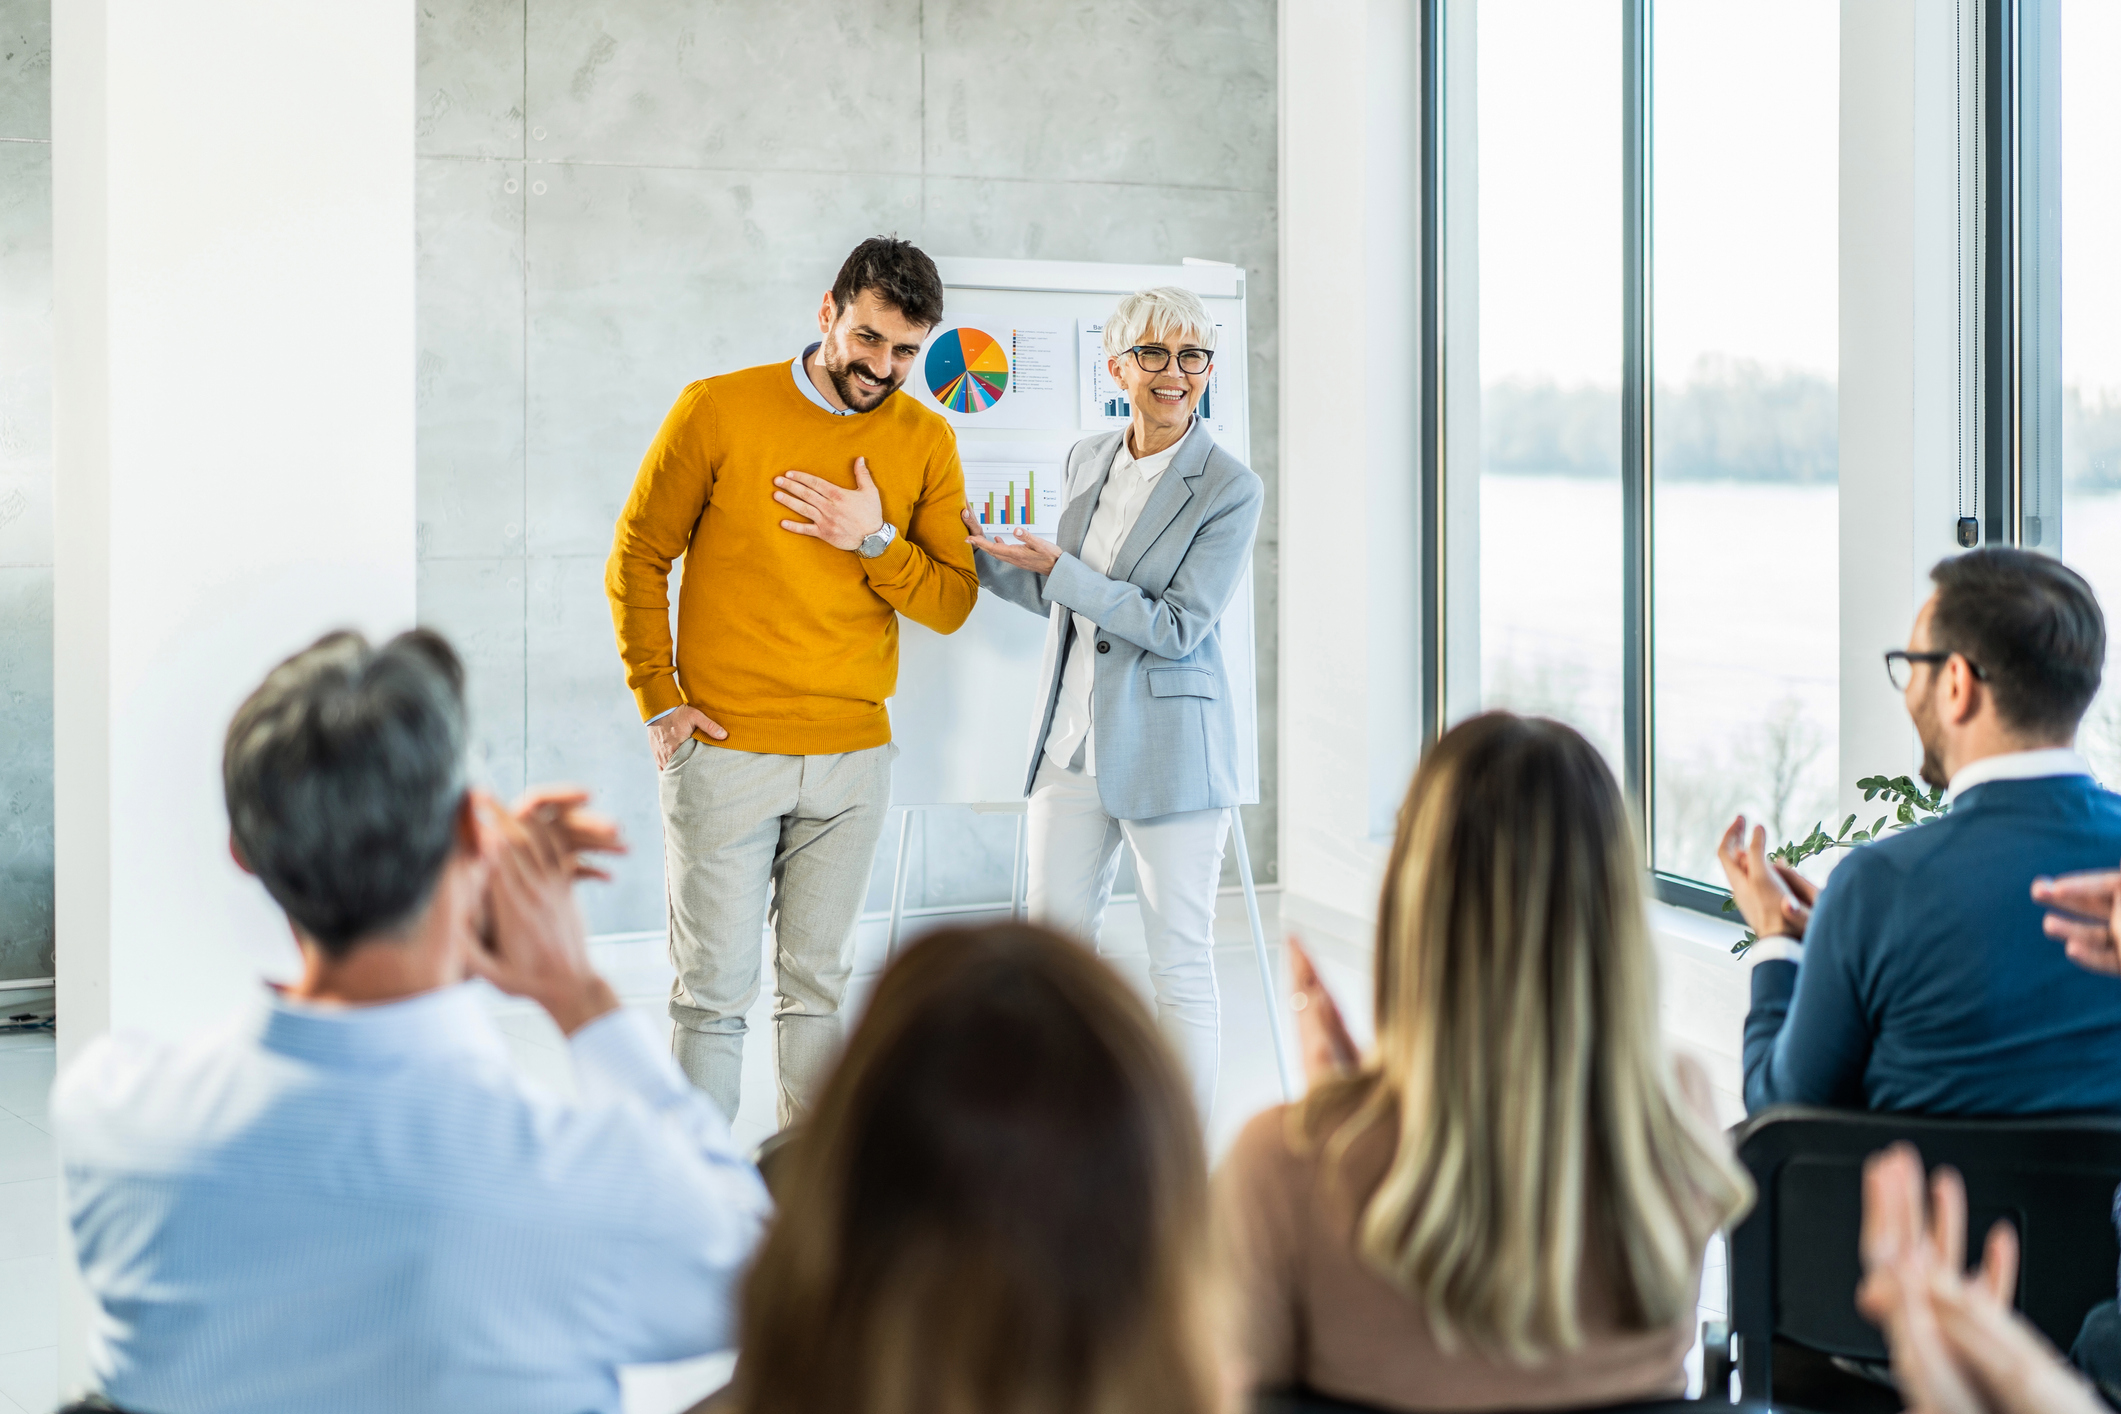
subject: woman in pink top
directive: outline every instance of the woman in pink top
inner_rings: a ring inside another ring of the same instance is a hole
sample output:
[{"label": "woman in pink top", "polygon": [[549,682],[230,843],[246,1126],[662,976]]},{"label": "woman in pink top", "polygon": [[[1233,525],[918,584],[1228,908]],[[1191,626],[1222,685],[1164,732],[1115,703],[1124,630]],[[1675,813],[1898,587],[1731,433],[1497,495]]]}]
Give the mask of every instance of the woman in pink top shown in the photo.
[{"label": "woman in pink top", "polygon": [[1713,1122],[1698,1072],[1682,1078],[1660,1042],[1656,978],[1637,851],[1618,787],[1597,751],[1566,725],[1491,712],[1455,727],[1425,757],[1403,806],[1383,893],[1376,951],[1376,1053],[1360,1059],[1302,952],[1292,949],[1313,1086],[1304,1101],[1259,1115],[1241,1135],[1214,1181],[1218,1243],[1237,1301],[1236,1347],[1256,1388],[1303,1386],[1341,1398],[1415,1411],[1588,1406],[1680,1394],[1706,1239],[1749,1207],[1752,1188]]}]

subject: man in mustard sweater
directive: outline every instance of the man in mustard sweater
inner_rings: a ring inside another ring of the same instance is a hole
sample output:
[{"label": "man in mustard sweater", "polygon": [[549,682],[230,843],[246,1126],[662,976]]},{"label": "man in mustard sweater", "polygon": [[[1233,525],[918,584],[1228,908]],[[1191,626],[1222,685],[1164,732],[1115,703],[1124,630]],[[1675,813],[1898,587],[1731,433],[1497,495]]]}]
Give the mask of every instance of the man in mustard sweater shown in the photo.
[{"label": "man in mustard sweater", "polygon": [[[775,1033],[779,1123],[785,1127],[806,1109],[837,1052],[854,935],[890,798],[891,730],[884,703],[895,691],[899,613],[943,634],[961,627],[974,605],[978,580],[959,514],[965,496],[953,430],[942,418],[896,393],[942,311],[943,288],[932,261],[909,243],[879,236],[856,247],[819,309],[820,339],[795,358],[695,382],[684,389],[648,451],[617,525],[605,579],[621,655],[658,765],[665,835],[674,1054],[687,1075],[733,1118],[738,1104],[746,1014],[757,995],[770,885],[775,943]],[[685,558],[673,644],[667,578],[677,557]]]}]

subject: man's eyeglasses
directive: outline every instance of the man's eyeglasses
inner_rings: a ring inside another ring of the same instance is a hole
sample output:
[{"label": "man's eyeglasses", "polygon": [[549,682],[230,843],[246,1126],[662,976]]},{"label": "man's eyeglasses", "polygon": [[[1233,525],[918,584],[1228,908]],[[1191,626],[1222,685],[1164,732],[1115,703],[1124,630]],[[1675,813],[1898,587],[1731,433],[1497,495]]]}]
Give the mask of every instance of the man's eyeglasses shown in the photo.
[{"label": "man's eyeglasses", "polygon": [[[1133,346],[1128,351],[1134,358],[1139,368],[1148,373],[1162,372],[1169,367],[1173,357],[1172,351],[1160,346]],[[1189,375],[1198,375],[1207,372],[1212,363],[1213,354],[1211,350],[1189,347],[1178,351],[1176,356],[1180,370]]]},{"label": "man's eyeglasses", "polygon": [[[1954,653],[1934,651],[1921,652],[1898,649],[1886,651],[1884,658],[1889,679],[1896,690],[1905,691],[1911,677],[1913,664],[1939,665],[1954,657]],[[1988,673],[1970,659],[1966,663],[1977,681],[1988,681]]]}]

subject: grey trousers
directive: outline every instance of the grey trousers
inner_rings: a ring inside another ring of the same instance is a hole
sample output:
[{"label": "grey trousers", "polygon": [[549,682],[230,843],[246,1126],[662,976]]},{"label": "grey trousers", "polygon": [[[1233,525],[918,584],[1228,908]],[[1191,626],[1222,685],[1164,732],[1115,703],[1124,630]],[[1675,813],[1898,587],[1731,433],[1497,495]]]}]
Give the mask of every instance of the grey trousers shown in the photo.
[{"label": "grey trousers", "polygon": [[839,755],[765,755],[708,746],[695,739],[682,743],[660,774],[673,985],[668,1008],[673,1022],[672,1053],[685,1073],[733,1120],[738,1106],[747,1013],[759,994],[763,930],[770,918],[774,930],[777,1121],[784,1128],[807,1110],[836,1057],[843,1037],[840,1003],[852,969],[854,934],[889,804],[893,744]]}]

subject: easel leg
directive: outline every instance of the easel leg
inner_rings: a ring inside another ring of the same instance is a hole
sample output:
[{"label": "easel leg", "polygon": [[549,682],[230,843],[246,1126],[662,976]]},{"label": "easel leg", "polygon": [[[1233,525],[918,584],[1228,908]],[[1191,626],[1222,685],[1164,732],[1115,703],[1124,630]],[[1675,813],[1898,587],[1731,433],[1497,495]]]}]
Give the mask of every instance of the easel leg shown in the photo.
[{"label": "easel leg", "polygon": [[1243,894],[1265,1001],[1273,1047],[1285,1101],[1293,1103],[1300,1093],[1283,1039],[1281,1015],[1281,991],[1275,980],[1263,928],[1240,812],[1234,805],[1230,810],[1231,826]]},{"label": "easel leg", "polygon": [[908,841],[911,823],[916,807],[906,805],[902,810],[894,870],[890,915],[887,936],[886,963],[895,957],[902,921],[908,858]]},{"label": "easel leg", "polygon": [[1012,851],[1012,868],[1010,906],[1010,919],[1017,922],[1023,915],[1024,836],[1026,825],[1026,814],[1020,814],[1016,817],[1015,836]]}]

